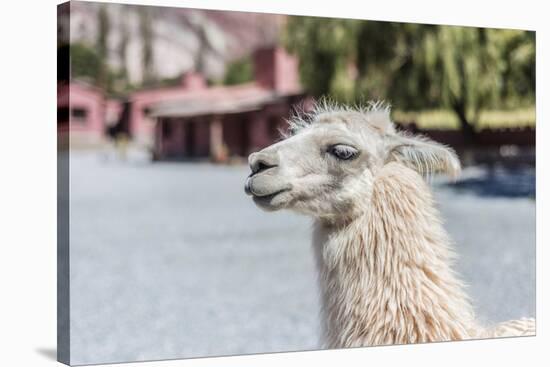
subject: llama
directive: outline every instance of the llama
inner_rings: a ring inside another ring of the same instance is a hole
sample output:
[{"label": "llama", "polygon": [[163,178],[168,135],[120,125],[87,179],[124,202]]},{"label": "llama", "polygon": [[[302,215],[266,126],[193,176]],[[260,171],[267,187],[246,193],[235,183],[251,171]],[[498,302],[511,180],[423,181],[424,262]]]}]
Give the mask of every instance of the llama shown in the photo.
[{"label": "llama", "polygon": [[283,140],[249,156],[252,173],[245,182],[245,191],[260,208],[269,211],[288,209],[314,217],[313,245],[319,276],[321,298],[322,330],[325,347],[334,348],[459,340],[488,337],[534,335],[535,319],[524,319],[506,322],[488,328],[477,322],[463,283],[453,270],[454,255],[451,244],[435,206],[430,190],[423,177],[435,173],[444,173],[456,178],[460,171],[460,163],[452,149],[422,137],[407,135],[396,130],[390,118],[390,108],[380,103],[372,103],[365,107],[351,108],[324,103],[316,106],[313,112],[289,120],[289,132]]}]

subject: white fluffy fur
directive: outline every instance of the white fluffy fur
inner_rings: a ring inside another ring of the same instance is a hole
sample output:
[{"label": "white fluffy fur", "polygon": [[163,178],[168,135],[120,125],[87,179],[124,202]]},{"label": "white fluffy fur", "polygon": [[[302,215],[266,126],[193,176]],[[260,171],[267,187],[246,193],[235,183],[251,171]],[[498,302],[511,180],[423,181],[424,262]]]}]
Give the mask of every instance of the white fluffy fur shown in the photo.
[{"label": "white fluffy fur", "polygon": [[462,283],[452,269],[454,254],[451,248],[449,239],[442,225],[427,186],[418,174],[403,165],[391,163],[384,167],[375,180],[370,210],[343,226],[332,226],[318,221],[316,225],[313,243],[317,259],[322,297],[325,341],[328,347],[344,347],[456,340],[494,336],[528,335],[534,330],[534,320],[517,321],[503,324],[495,328],[487,329],[475,321],[474,314]]}]

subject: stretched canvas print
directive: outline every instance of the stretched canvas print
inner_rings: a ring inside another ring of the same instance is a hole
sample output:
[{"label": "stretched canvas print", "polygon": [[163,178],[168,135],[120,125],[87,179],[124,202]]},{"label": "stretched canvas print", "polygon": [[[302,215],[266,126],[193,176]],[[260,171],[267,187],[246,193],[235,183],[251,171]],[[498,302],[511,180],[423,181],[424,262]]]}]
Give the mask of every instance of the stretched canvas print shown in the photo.
[{"label": "stretched canvas print", "polygon": [[71,1],[58,6],[58,360],[73,365],[467,340],[535,335],[535,31],[359,20]]}]

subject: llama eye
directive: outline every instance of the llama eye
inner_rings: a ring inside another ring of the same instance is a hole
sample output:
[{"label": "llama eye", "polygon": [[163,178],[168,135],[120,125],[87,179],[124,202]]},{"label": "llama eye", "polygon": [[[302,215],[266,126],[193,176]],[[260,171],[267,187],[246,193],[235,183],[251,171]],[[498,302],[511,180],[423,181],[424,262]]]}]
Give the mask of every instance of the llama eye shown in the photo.
[{"label": "llama eye", "polygon": [[338,145],[335,145],[329,148],[329,153],[337,158],[341,160],[350,160],[354,158],[359,154],[358,150],[350,146],[346,145],[340,145],[342,144]]}]

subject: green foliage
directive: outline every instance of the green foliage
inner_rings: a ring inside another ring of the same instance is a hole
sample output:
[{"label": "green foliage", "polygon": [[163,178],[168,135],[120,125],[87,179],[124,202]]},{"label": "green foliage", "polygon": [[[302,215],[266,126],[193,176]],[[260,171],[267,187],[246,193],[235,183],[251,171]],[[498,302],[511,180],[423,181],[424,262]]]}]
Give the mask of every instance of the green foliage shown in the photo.
[{"label": "green foliage", "polygon": [[306,17],[290,17],[284,37],[287,48],[299,56],[301,80],[308,92],[315,96],[327,95],[336,100],[347,102],[359,102],[369,99],[381,99],[389,101],[403,110],[438,109],[452,110],[464,130],[473,133],[482,110],[501,108],[509,109],[533,104],[535,95],[535,32],[464,27]]},{"label": "green foliage", "polygon": [[249,82],[253,80],[253,67],[251,57],[247,57],[233,62],[228,65],[223,82],[223,84],[228,85],[234,85]]},{"label": "green foliage", "polygon": [[359,28],[362,22],[354,20],[335,19],[329,18],[297,17],[291,17],[288,22],[286,32],[283,37],[286,44],[290,51],[297,54],[300,59],[300,75],[301,79],[310,93],[317,96],[328,94],[338,100],[349,100],[352,96],[350,92],[353,88],[354,84],[353,76],[348,71],[348,66],[354,61],[357,51],[355,43]]},{"label": "green foliage", "polygon": [[64,47],[69,48],[71,64],[70,65],[71,77],[84,80],[97,86],[105,90],[109,95],[116,96],[120,96],[127,92],[132,91],[134,87],[129,85],[126,74],[123,70],[115,71],[109,68],[104,59],[100,58],[96,49],[90,47],[82,43],[75,43]]},{"label": "green foliage", "polygon": [[512,31],[507,32],[503,53],[505,61],[504,76],[504,81],[502,93],[502,98],[507,102],[509,107],[518,104],[533,104],[535,99],[536,70],[535,66],[536,60],[535,43],[535,32]]},{"label": "green foliage", "polygon": [[70,45],[71,75],[73,77],[84,79],[87,79],[94,82],[99,74],[101,67],[102,61],[95,50],[81,43],[75,43]]}]

